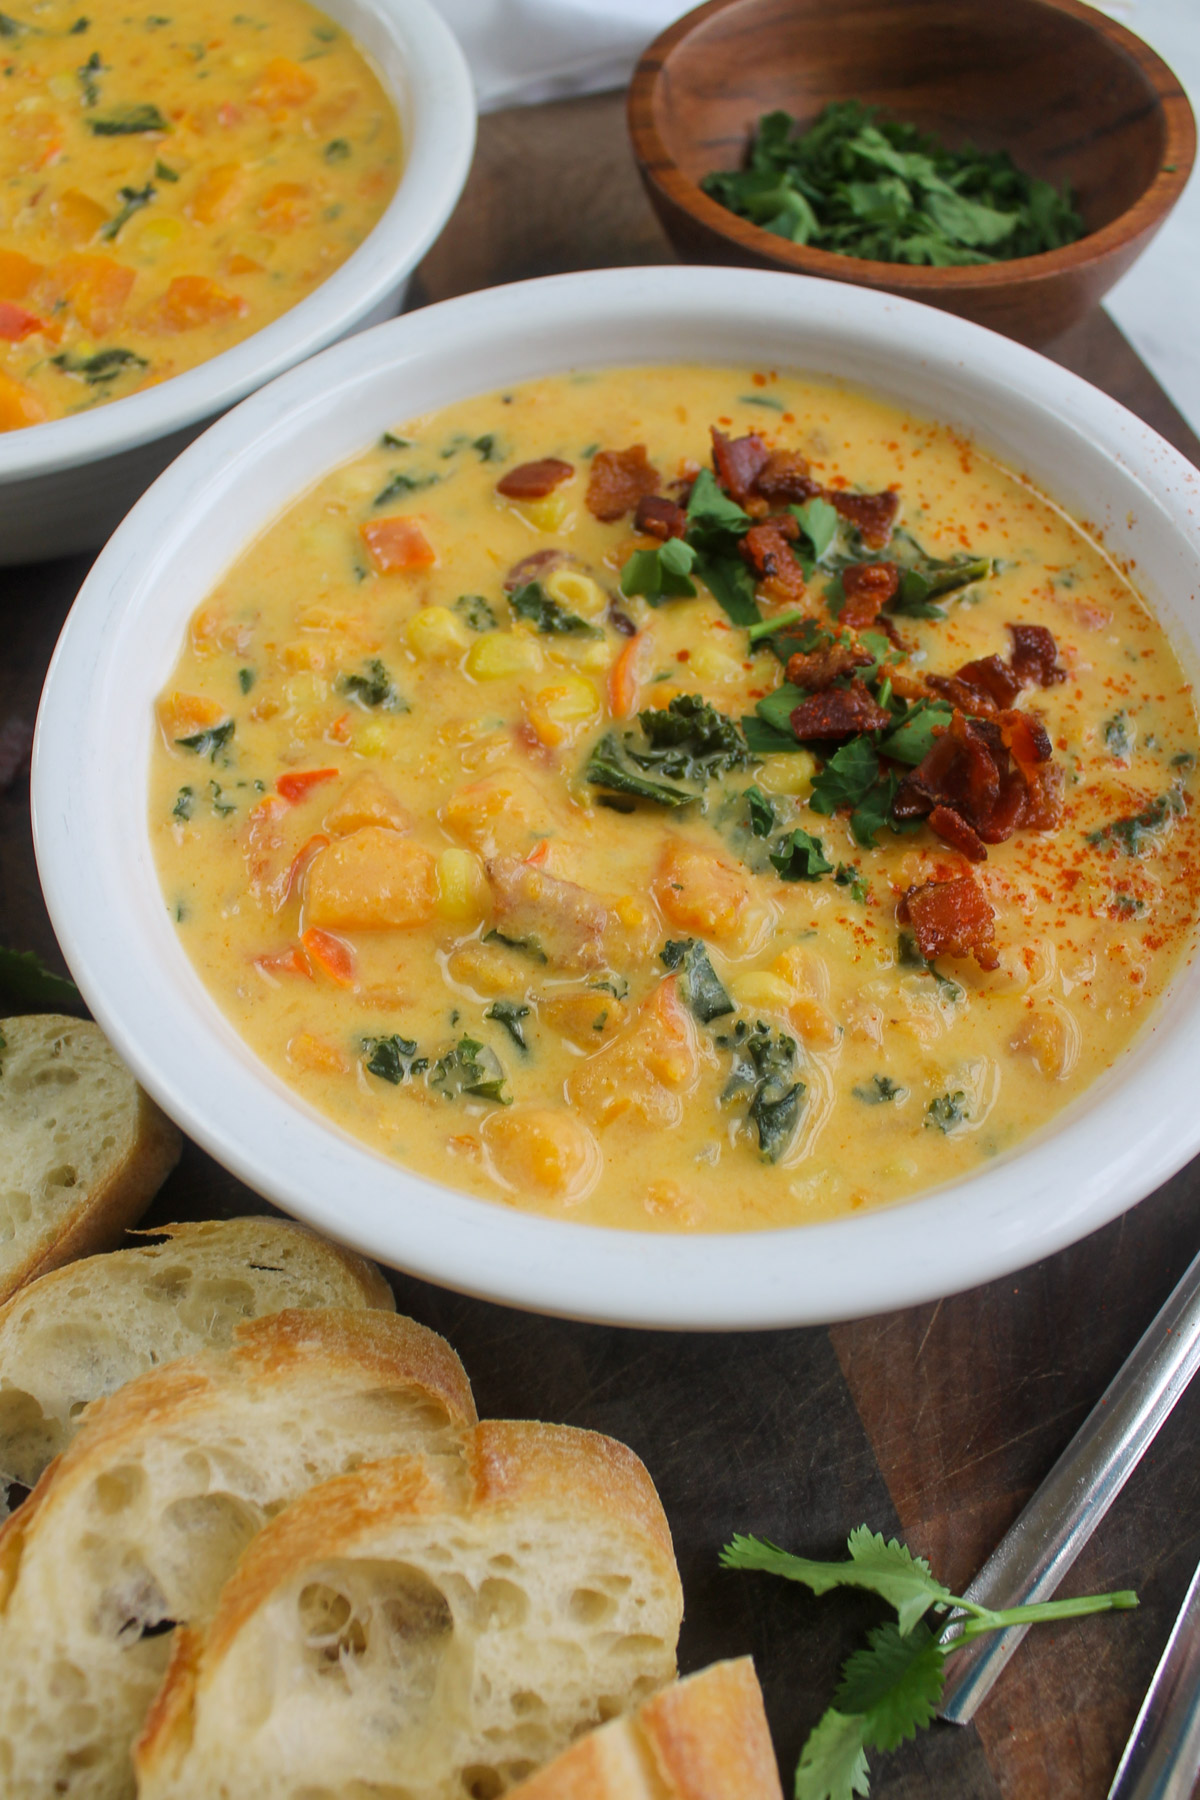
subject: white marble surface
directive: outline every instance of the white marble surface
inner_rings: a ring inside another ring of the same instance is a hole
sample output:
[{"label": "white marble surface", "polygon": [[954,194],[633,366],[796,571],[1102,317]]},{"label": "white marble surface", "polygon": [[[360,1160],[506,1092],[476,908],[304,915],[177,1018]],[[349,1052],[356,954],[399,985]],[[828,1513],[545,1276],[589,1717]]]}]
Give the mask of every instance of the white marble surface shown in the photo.
[{"label": "white marble surface", "polygon": [[[644,45],[689,8],[678,0],[436,0],[437,6],[458,35],[473,71],[481,112],[623,85]],[[1200,175],[1196,175],[1158,237],[1108,297],[1108,309],[1194,428],[1200,432]],[[1200,0],[1097,0],[1104,11],[1139,33],[1174,69],[1200,112]]]}]

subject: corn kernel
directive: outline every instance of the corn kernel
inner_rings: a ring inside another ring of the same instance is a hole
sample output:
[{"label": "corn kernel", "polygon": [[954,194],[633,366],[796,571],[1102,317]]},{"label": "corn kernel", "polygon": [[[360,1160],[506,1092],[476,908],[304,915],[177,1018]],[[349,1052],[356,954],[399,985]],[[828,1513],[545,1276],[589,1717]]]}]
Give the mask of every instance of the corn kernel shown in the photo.
[{"label": "corn kernel", "polygon": [[596,717],[600,710],[600,702],[593,685],[580,676],[566,675],[557,682],[540,690],[529,708],[529,721],[541,741],[549,747],[569,741],[580,728]]},{"label": "corn kernel", "polygon": [[328,654],[328,646],[311,640],[297,640],[284,646],[281,652],[281,659],[285,667],[294,671],[321,671],[326,665]]},{"label": "corn kernel", "polygon": [[173,247],[183,235],[183,225],[180,220],[170,217],[145,220],[136,233],[136,244],[139,251],[154,252]]},{"label": "corn kernel", "polygon": [[749,1010],[760,1008],[776,1011],[785,1010],[795,1002],[796,995],[789,983],[778,976],[766,971],[750,971],[735,978],[729,985],[730,994],[739,1007]]},{"label": "corn kernel", "polygon": [[390,736],[387,726],[378,721],[368,721],[354,731],[353,748],[361,756],[379,756],[385,754],[389,747]]},{"label": "corn kernel", "polygon": [[789,1018],[801,1040],[806,1046],[816,1049],[830,1049],[836,1044],[841,1034],[840,1028],[819,1001],[807,996],[794,997],[787,1010]]},{"label": "corn kernel", "polygon": [[327,685],[313,670],[301,667],[299,672],[293,675],[284,685],[284,691],[289,705],[294,708],[310,708],[322,704],[326,697]]},{"label": "corn kernel", "polygon": [[689,667],[702,681],[728,682],[743,673],[740,662],[710,644],[701,642],[690,654]]},{"label": "corn kernel", "polygon": [[554,570],[541,584],[548,595],[566,609],[586,619],[598,618],[608,608],[609,598],[597,582],[585,575],[570,569]]},{"label": "corn kernel", "polygon": [[539,670],[543,665],[541,649],[533,639],[522,634],[497,631],[487,633],[473,643],[466,657],[465,670],[477,680],[496,680],[533,670]]},{"label": "corn kernel", "polygon": [[49,93],[60,102],[69,103],[76,101],[78,97],[77,79],[67,72],[63,71],[50,77],[46,84]]},{"label": "corn kernel", "polygon": [[470,635],[461,621],[449,608],[439,605],[430,605],[421,609],[407,623],[405,634],[409,645],[416,655],[424,660],[456,660],[468,647],[471,640]]},{"label": "corn kernel", "polygon": [[484,916],[487,906],[488,890],[480,859],[468,850],[448,847],[438,855],[436,864],[437,910],[440,916],[449,921],[463,923],[474,922]]},{"label": "corn kernel", "polygon": [[782,952],[772,965],[773,972],[789,985],[796,994],[822,1000],[827,999],[830,991],[829,971],[824,958],[816,951],[801,945],[794,945]]},{"label": "corn kernel", "polygon": [[758,786],[767,794],[801,797],[808,793],[817,770],[816,758],[807,751],[799,750],[765,758],[759,767],[756,777]]}]

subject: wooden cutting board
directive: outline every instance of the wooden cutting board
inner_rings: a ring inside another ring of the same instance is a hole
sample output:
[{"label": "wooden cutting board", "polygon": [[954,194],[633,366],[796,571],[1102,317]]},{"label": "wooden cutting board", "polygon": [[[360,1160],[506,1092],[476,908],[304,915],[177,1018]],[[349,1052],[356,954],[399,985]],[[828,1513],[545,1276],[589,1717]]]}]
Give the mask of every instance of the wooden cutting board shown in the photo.
[{"label": "wooden cutting board", "polygon": [[[954,1590],[967,1582],[1072,1435],[1195,1252],[1200,1234],[1200,1164],[1195,1164],[1121,1220],[1074,1248],[1001,1282],[932,1305],[829,1329],[688,1337],[592,1327],[524,1315],[395,1277],[398,1306],[446,1335],[464,1358],[483,1416],[536,1416],[598,1428],[630,1442],[652,1470],[672,1525],[688,1603],[679,1657],[685,1673],[717,1657],[753,1652],[764,1685],[786,1792],[803,1738],[831,1698],[841,1657],[884,1612],[867,1597],[812,1595],[764,1576],[721,1572],[717,1552],[735,1530],[752,1531],[814,1556],[840,1555],[848,1529],[862,1522],[904,1537]],[[875,1800],[1101,1800],[1200,1551],[1200,1389],[1184,1399],[1072,1574],[1070,1591],[1135,1586],[1143,1599],[1139,1611],[1031,1633],[972,1728],[937,1727],[874,1766]],[[674,260],[637,183],[617,95],[495,115],[482,121],[477,164],[456,217],[421,269],[413,303],[437,300],[481,286],[577,268]],[[0,723],[33,718],[49,657],[87,558],[0,576]],[[1096,314],[1051,348],[1054,356],[1130,406],[1197,462],[1200,445],[1106,315]],[[32,853],[25,773],[0,794],[0,943],[36,950],[61,967],[39,893]],[[261,1201],[191,1146],[146,1223],[265,1210]]]}]

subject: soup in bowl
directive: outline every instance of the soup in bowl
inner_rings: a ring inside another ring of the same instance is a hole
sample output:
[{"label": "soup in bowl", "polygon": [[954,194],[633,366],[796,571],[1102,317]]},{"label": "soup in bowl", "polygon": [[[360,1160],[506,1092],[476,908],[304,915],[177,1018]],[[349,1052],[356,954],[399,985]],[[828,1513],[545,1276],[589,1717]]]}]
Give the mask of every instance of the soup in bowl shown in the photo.
[{"label": "soup in bowl", "polygon": [[[896,302],[752,273],[651,271],[564,279],[449,303],[335,352],[215,430],[197,450],[221,476],[190,523],[129,522],[139,566],[92,582],[59,650],[38,735],[38,844],[53,917],[88,998],[153,1090],[218,1155],[306,1218],[434,1278],[546,1309],[657,1323],[778,1323],[864,1311],[956,1287],[1045,1253],[1128,1204],[1192,1149],[1191,1109],[1171,1092],[1187,1011],[1197,854],[1189,787],[1196,749],[1185,600],[1196,580],[1186,465],[1114,404],[1019,348]],[[102,801],[58,723],[90,655],[100,662],[96,700],[132,770]],[[158,982],[144,1004],[94,954],[102,934]],[[134,656],[142,719],[113,716],[104,672]],[[81,828],[96,858],[86,913],[68,878]],[[45,808],[57,773],[72,798],[70,833]],[[171,617],[150,623],[145,593],[167,586]],[[138,848],[135,874],[110,846],[123,825]],[[529,302],[553,322],[531,342]]]}]

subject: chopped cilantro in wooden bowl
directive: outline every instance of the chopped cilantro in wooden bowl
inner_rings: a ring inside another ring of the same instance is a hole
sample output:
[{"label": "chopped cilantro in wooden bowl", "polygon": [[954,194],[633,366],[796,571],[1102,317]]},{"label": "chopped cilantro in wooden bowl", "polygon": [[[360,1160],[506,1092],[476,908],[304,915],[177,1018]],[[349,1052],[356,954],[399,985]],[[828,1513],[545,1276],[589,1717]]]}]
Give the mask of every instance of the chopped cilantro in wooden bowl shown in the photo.
[{"label": "chopped cilantro in wooden bowl", "polygon": [[833,12],[819,0],[712,0],[663,33],[639,63],[629,95],[629,125],[643,180],[668,236],[683,259],[780,269],[879,288],[945,308],[1032,344],[1046,343],[1086,314],[1143,249],[1183,190],[1195,156],[1195,124],[1186,98],[1167,66],[1129,30],[1078,0],[846,0]]}]

